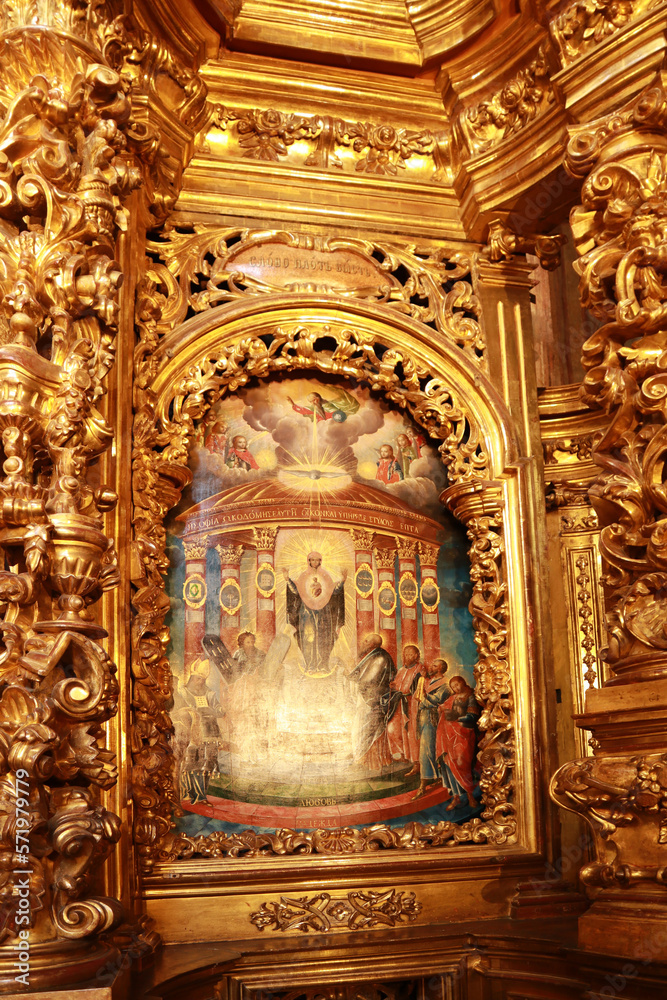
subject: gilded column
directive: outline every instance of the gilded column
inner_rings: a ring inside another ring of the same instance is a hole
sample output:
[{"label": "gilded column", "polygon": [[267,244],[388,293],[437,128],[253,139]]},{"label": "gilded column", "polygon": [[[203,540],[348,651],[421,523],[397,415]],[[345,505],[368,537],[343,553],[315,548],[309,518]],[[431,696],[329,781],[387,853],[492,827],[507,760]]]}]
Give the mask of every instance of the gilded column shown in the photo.
[{"label": "gilded column", "polygon": [[227,543],[215,546],[220,558],[220,588],[219,592],[220,614],[220,638],[231,654],[236,650],[240,624],[240,611],[242,601],[240,583],[240,564],[244,549],[242,545]]},{"label": "gilded column", "polygon": [[563,765],[551,781],[554,800],[583,816],[593,828],[597,855],[579,874],[594,904],[578,921],[581,947],[651,961],[667,961],[667,729],[667,498],[664,469],[667,434],[667,123],[667,95],[662,74],[654,85],[610,118],[572,129],[567,154],[568,169],[584,179],[580,205],[572,210],[571,225],[579,256],[581,303],[606,323],[583,345],[584,380],[581,398],[607,415],[606,431],[594,442],[593,459],[601,472],[588,491],[599,518],[607,647],[600,652],[610,674],[602,687],[586,690],[584,717],[577,723],[593,733],[594,756]]},{"label": "gilded column", "polygon": [[205,542],[184,542],[185,564],[185,578],[183,593],[185,605],[184,656],[184,665],[188,666],[203,655],[201,643],[206,631],[205,622],[205,606],[207,598],[206,567],[206,554],[207,548]]},{"label": "gilded column", "polygon": [[276,616],[275,601],[276,581],[274,560],[276,536],[278,531],[277,527],[253,527],[253,534],[256,546],[256,569],[257,613],[256,619],[257,647],[266,651],[275,637],[276,627]]},{"label": "gilded column", "polygon": [[392,546],[374,549],[375,556],[378,569],[378,586],[377,601],[379,608],[379,628],[383,641],[384,648],[388,650],[396,663],[397,656],[397,623],[396,608],[397,602],[395,568],[396,562],[396,549]]},{"label": "gilded column", "polygon": [[352,528],[350,532],[353,541],[355,552],[355,571],[354,580],[356,596],[356,619],[357,649],[360,649],[366,636],[374,632],[374,609],[373,594],[375,587],[375,583],[372,565],[372,545],[374,533],[366,529]]},{"label": "gilded column", "polygon": [[439,552],[439,546],[421,542],[418,543],[420,560],[420,583],[419,594],[421,607],[422,623],[423,654],[424,662],[428,664],[440,656],[440,621],[439,610],[440,594],[437,579],[437,563]]},{"label": "gilded column", "polygon": [[419,633],[417,613],[417,608],[419,593],[416,574],[416,542],[408,540],[398,539],[399,579],[398,592],[400,603],[401,631],[401,643],[403,647],[407,644],[419,645]]}]

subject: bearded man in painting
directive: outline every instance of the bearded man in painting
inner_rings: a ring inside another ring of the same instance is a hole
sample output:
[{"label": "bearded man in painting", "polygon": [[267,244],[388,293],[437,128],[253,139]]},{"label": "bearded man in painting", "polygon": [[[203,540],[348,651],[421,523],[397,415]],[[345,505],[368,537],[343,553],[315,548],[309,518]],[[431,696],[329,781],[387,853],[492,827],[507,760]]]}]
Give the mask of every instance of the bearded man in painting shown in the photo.
[{"label": "bearded man in painting", "polygon": [[322,555],[318,552],[310,552],[307,557],[307,567],[295,581],[290,576],[287,568],[282,569],[286,583],[286,610],[287,622],[295,628],[297,641],[304,658],[306,673],[313,675],[329,673],[329,658],[341,628],[345,622],[344,583],[347,577],[347,569],[342,570],[342,579],[336,584],[327,570],[322,567]]},{"label": "bearded man in painting", "polygon": [[405,777],[418,773],[419,749],[419,740],[417,736],[417,718],[419,702],[416,696],[416,690],[422,671],[420,650],[415,644],[406,644],[403,649],[403,666],[399,669],[391,683],[393,712],[387,729],[391,753],[394,760],[403,762],[408,761],[413,762],[413,767]]},{"label": "bearded man in painting", "polygon": [[371,772],[379,771],[391,764],[391,756],[387,734],[387,724],[390,713],[391,697],[391,682],[396,674],[396,667],[390,653],[383,648],[383,639],[377,632],[367,636],[359,650],[360,661],[349,676],[350,681],[356,682],[358,690],[357,708],[353,730],[353,743],[356,761]]}]

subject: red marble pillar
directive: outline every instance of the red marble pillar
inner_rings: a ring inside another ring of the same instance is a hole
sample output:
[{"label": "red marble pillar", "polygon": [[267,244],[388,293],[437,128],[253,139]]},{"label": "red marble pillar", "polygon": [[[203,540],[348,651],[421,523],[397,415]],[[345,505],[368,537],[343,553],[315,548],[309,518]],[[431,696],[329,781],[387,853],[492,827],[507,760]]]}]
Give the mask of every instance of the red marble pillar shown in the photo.
[{"label": "red marble pillar", "polygon": [[373,592],[375,588],[375,580],[372,568],[372,550],[373,532],[366,529],[355,529],[350,529],[355,551],[355,567],[354,580],[356,596],[356,626],[357,650],[360,649],[366,637],[375,631]]},{"label": "red marble pillar", "polygon": [[201,642],[205,634],[206,572],[206,543],[201,541],[192,542],[184,541],[185,567],[185,580],[183,588],[183,596],[185,603],[184,658],[184,667],[188,667],[197,659],[205,655],[202,649]]},{"label": "red marble pillar", "polygon": [[220,637],[230,654],[234,653],[238,647],[237,641],[240,625],[241,592],[240,587],[240,563],[244,549],[242,545],[227,543],[215,546],[220,558],[220,588],[219,592],[220,614]]},{"label": "red marble pillar", "polygon": [[437,581],[437,563],[439,552],[439,546],[421,542],[419,546],[420,564],[420,600],[422,612],[423,655],[425,664],[429,664],[441,655],[440,641],[439,592]]},{"label": "red marble pillar", "polygon": [[399,556],[398,591],[400,606],[401,628],[401,643],[402,647],[408,644],[419,645],[419,634],[417,612],[417,606],[419,595],[416,573],[416,545],[415,541],[399,539],[398,544],[398,552]]},{"label": "red marble pillar", "polygon": [[395,569],[396,551],[392,540],[391,547],[379,548],[374,549],[378,571],[378,584],[377,601],[380,610],[379,617],[379,632],[383,639],[383,646],[389,652],[395,663],[397,658],[396,607],[397,602]]},{"label": "red marble pillar", "polygon": [[276,629],[276,580],[274,560],[275,550],[275,544],[278,528],[269,526],[253,527],[253,534],[256,545],[256,570],[255,581],[257,593],[256,644],[257,648],[266,652],[275,637]]}]

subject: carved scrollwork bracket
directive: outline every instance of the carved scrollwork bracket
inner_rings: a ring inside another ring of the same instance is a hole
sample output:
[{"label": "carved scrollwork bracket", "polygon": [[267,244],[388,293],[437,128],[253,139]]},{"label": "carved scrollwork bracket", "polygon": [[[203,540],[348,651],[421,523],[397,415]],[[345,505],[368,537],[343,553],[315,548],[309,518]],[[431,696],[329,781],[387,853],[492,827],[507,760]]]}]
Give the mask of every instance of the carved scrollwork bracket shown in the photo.
[{"label": "carved scrollwork bracket", "polygon": [[598,858],[581,869],[580,876],[586,885],[596,888],[625,887],[640,883],[651,883],[662,887],[666,886],[665,849],[667,842],[667,754],[650,754],[646,755],[610,755],[574,761],[563,766],[552,779],[551,793],[556,802],[585,817],[595,832]]}]

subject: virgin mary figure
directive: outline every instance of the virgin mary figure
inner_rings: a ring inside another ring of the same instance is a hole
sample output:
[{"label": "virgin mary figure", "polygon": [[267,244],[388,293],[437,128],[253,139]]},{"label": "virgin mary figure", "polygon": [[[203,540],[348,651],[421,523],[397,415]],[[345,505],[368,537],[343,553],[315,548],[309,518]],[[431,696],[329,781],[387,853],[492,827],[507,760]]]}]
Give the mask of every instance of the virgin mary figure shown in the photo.
[{"label": "virgin mary figure", "polygon": [[297,641],[305,662],[305,673],[313,675],[330,673],[329,658],[341,628],[345,622],[344,582],[347,576],[347,570],[343,570],[341,580],[336,584],[327,570],[322,567],[322,555],[316,551],[307,555],[307,567],[295,581],[290,577],[288,569],[282,569],[286,582],[286,615],[288,624],[295,628]]}]

